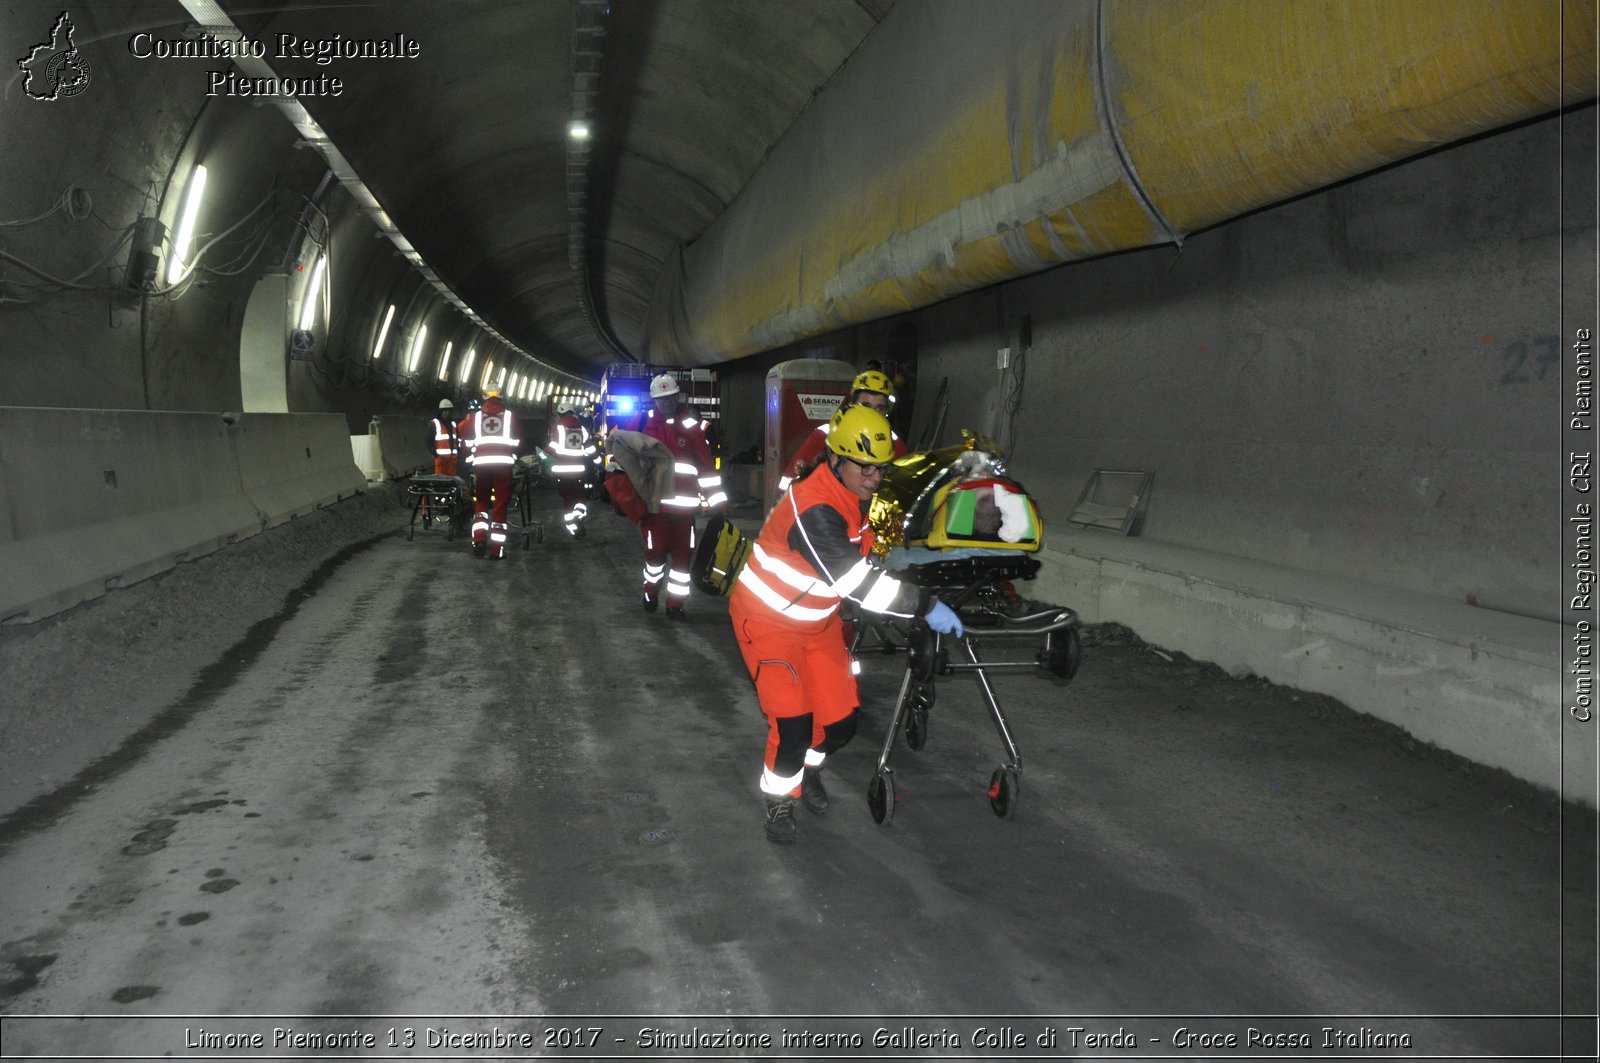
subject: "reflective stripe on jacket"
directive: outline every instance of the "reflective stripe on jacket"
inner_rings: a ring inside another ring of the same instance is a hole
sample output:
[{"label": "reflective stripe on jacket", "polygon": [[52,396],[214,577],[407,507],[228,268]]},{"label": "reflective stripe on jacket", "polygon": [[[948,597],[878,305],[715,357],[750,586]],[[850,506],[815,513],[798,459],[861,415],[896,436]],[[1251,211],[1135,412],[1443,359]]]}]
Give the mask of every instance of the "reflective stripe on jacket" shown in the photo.
[{"label": "reflective stripe on jacket", "polygon": [[568,414],[559,418],[551,427],[551,437],[548,449],[551,460],[551,474],[559,478],[570,479],[594,474],[598,447],[592,440],[589,430],[578,417]]},{"label": "reflective stripe on jacket", "polygon": [[497,399],[487,399],[480,410],[474,412],[461,425],[461,444],[470,450],[474,466],[485,468],[503,465],[514,465],[520,445],[516,417]]},{"label": "reflective stripe on jacket", "polygon": [[928,591],[896,579],[869,558],[874,539],[864,504],[826,467],[792,487],[768,517],[739,576],[733,596],[754,599],[776,615],[808,626],[819,626],[837,610],[842,599],[848,598],[870,612],[910,618],[924,613],[929,605]]},{"label": "reflective stripe on jacket", "polygon": [[435,456],[447,457],[455,454],[457,447],[456,425],[447,418],[435,417],[433,421]]},{"label": "reflective stripe on jacket", "polygon": [[641,432],[663,443],[674,457],[674,492],[660,499],[660,512],[692,513],[698,512],[703,494],[707,505],[718,506],[727,501],[704,431],[704,423],[685,411],[673,419],[662,419],[652,410]]}]

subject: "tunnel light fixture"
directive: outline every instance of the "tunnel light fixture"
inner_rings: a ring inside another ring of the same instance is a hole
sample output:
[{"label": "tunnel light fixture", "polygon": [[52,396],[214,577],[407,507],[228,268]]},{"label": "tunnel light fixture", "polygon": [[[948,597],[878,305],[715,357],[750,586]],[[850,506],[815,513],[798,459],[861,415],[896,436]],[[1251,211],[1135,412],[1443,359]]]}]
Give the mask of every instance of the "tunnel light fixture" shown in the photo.
[{"label": "tunnel light fixture", "polygon": [[168,285],[177,283],[186,273],[185,260],[189,251],[199,211],[202,203],[207,177],[207,170],[205,166],[197,164],[190,176],[173,244],[167,272]]},{"label": "tunnel light fixture", "polygon": [[579,119],[573,119],[568,126],[568,133],[570,138],[575,141],[584,141],[588,139],[591,131],[589,125],[585,120]]},{"label": "tunnel light fixture", "polygon": [[495,366],[493,360],[486,360],[484,370],[480,378],[479,385],[479,390],[487,390],[490,386],[490,381],[492,380]]},{"label": "tunnel light fixture", "polygon": [[297,327],[301,330],[310,330],[315,322],[317,308],[320,298],[326,263],[326,254],[321,254],[318,258],[313,268],[310,279],[303,294],[300,315]]},{"label": "tunnel light fixture", "polygon": [[395,305],[391,304],[388,308],[379,331],[371,357],[375,360],[379,358],[383,349],[387,334],[396,311]]},{"label": "tunnel light fixture", "polygon": [[453,341],[447,341],[441,358],[438,376],[439,381],[446,381],[448,378],[449,367],[453,345]]},{"label": "tunnel light fixture", "polygon": [[496,382],[496,387],[502,389],[504,388],[508,370],[506,368],[502,367],[499,372]]},{"label": "tunnel light fixture", "polygon": [[510,375],[507,391],[508,397],[514,398],[518,397],[519,374],[513,371]]},{"label": "tunnel light fixture", "polygon": [[476,357],[476,353],[475,348],[470,348],[463,364],[459,381],[462,386],[466,384],[470,376]]},{"label": "tunnel light fixture", "polygon": [[427,326],[423,324],[418,326],[406,367],[406,373],[414,372],[420,358],[421,353],[427,334]]}]

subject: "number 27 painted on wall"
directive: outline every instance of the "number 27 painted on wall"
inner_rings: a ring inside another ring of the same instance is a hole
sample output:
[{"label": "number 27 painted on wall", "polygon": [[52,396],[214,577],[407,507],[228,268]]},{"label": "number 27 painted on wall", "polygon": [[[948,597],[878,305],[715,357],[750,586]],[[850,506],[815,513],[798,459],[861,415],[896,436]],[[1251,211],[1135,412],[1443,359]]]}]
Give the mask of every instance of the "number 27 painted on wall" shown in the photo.
[{"label": "number 27 painted on wall", "polygon": [[[1499,379],[1501,386],[1530,382],[1533,378],[1530,374],[1529,344],[1519,340],[1509,344],[1501,350],[1502,359],[1506,366]],[[1537,367],[1537,379],[1543,380],[1549,368],[1557,363],[1561,357],[1558,337],[1553,334],[1534,338],[1531,345],[1538,350],[1531,360]]]}]

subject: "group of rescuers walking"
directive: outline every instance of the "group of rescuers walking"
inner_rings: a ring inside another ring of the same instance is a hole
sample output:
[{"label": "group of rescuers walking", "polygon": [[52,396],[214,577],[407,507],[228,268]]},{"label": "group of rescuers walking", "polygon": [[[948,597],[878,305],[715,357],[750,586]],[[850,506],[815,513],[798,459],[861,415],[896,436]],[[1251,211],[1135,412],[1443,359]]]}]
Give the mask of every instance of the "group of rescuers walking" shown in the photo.
[{"label": "group of rescuers walking", "polygon": [[[904,619],[921,618],[941,634],[964,634],[958,614],[926,589],[895,578],[872,558],[875,536],[868,519],[869,504],[888,464],[908,451],[887,419],[894,386],[884,373],[871,369],[858,375],[836,413],[808,437],[784,468],[779,499],[757,535],[729,598],[728,618],[769,727],[760,779],[767,840],[784,845],[797,840],[796,805],[822,815],[830,803],[821,775],[827,757],[853,739],[860,715],[856,671],[839,607],[847,600],[859,611]],[[674,459],[674,494],[661,493],[659,511],[638,516],[644,544],[643,609],[655,613],[665,578],[666,616],[683,621],[691,584],[690,561],[695,545],[694,520],[702,505],[719,512],[727,503],[702,423],[683,402],[676,379],[663,373],[650,384],[652,407],[638,430],[665,445]],[[520,445],[515,418],[492,390],[466,419],[448,428],[448,399],[435,420],[436,472],[455,472],[440,466],[442,440],[453,428],[462,451],[471,455],[475,473],[474,553],[503,557],[511,472]],[[570,535],[583,534],[583,500],[598,450],[587,427],[573,409],[562,407],[551,429],[550,453]]]}]

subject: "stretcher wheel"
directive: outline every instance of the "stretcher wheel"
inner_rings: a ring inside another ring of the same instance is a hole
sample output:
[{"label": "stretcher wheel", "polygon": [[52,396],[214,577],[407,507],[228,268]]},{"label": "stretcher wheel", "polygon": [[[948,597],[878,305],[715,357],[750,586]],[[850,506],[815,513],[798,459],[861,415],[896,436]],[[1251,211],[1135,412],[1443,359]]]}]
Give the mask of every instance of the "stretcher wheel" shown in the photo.
[{"label": "stretcher wheel", "polygon": [[914,751],[920,751],[925,745],[927,740],[928,726],[928,713],[926,709],[919,706],[913,706],[909,712],[905,727],[905,738],[907,746]]},{"label": "stretcher wheel", "polygon": [[1009,767],[1001,766],[992,775],[987,793],[993,813],[1003,819],[1011,818],[1015,811],[1016,803],[1019,798],[1020,778],[1015,770]]},{"label": "stretcher wheel", "polygon": [[875,823],[886,826],[891,819],[898,799],[891,774],[886,771],[879,771],[869,785],[867,793],[870,812]]},{"label": "stretcher wheel", "polygon": [[1071,680],[1075,675],[1081,662],[1082,648],[1081,639],[1076,627],[1067,627],[1064,632],[1053,632],[1047,635],[1045,647],[1037,656],[1039,665],[1064,680]]},{"label": "stretcher wheel", "polygon": [[925,683],[933,677],[939,669],[939,655],[935,650],[936,637],[931,628],[918,624],[914,628],[908,641],[908,648],[909,665],[915,678],[920,682]]}]

